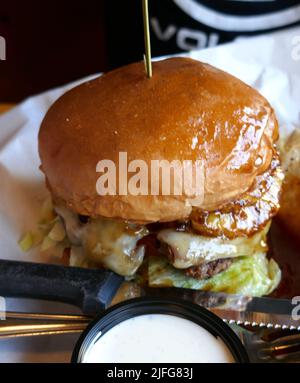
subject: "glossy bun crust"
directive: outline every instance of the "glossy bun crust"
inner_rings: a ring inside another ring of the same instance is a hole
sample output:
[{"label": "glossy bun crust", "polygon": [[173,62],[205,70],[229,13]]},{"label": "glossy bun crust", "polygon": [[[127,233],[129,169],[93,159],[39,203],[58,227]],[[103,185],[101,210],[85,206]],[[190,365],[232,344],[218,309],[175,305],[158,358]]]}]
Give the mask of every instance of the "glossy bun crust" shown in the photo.
[{"label": "glossy bun crust", "polygon": [[143,62],[135,63],[108,73],[72,89],[55,102],[43,120],[39,135],[39,152],[48,187],[57,203],[65,204],[82,215],[111,217],[141,222],[170,221],[188,218],[192,208],[187,195],[175,196],[132,196],[99,196],[96,191],[96,182],[100,175],[96,170],[97,161],[108,159],[118,164],[119,152],[128,152],[128,161],[141,158],[150,166],[150,160],[202,160],[204,165],[203,197],[193,203],[196,207],[207,210],[216,210],[227,202],[239,197],[251,187],[255,178],[269,167],[273,153],[273,143],[278,134],[278,125],[273,110],[269,104],[259,93],[236,78],[209,65],[188,58],[174,58],[153,63],[153,78],[147,79]]}]

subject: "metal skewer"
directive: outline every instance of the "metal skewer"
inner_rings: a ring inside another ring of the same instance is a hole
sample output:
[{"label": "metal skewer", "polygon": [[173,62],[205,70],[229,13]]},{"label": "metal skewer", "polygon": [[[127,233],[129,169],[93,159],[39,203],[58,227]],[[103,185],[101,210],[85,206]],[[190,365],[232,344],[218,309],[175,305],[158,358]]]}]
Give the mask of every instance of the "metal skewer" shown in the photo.
[{"label": "metal skewer", "polygon": [[151,50],[150,32],[149,23],[149,15],[148,0],[142,0],[143,6],[143,16],[144,30],[145,50],[145,62],[147,77],[150,78],[152,77],[152,71]]}]

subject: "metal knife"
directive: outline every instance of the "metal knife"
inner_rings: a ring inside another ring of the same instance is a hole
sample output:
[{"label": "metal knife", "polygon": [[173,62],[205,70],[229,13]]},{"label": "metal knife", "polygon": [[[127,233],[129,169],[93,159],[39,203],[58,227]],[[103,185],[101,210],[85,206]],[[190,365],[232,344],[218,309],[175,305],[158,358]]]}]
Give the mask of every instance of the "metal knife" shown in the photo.
[{"label": "metal knife", "polygon": [[121,299],[127,299],[142,295],[170,299],[174,298],[188,300],[207,308],[229,323],[282,328],[300,329],[300,321],[292,320],[292,311],[294,307],[291,301],[287,299],[267,298],[260,298],[209,292],[178,288],[154,288],[146,287],[141,290],[137,289],[133,294],[122,293],[120,298],[118,291],[124,287],[124,279],[111,271],[95,269],[84,269],[75,267],[4,260],[0,260],[0,296],[7,297],[18,297],[58,301],[72,304],[80,308],[84,314],[95,315],[112,304]]},{"label": "metal knife", "polygon": [[157,296],[165,298],[179,298],[187,300],[200,305],[208,309],[228,323],[233,324],[255,327],[264,327],[278,329],[300,330],[300,319],[293,319],[292,312],[295,307],[290,299],[283,299],[263,297],[251,297],[239,295],[232,295],[224,293],[200,291],[180,288],[147,288],[145,290],[145,295],[150,296]]}]

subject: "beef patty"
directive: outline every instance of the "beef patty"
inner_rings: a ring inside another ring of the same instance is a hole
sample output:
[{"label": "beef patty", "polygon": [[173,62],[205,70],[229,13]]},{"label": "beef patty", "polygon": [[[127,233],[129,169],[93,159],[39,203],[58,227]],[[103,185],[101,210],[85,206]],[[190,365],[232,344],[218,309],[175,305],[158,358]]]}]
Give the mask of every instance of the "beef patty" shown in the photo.
[{"label": "beef patty", "polygon": [[229,268],[232,263],[233,263],[233,259],[229,258],[225,258],[227,259],[219,259],[202,265],[196,266],[191,267],[185,270],[185,274],[189,277],[193,277],[192,278],[201,280],[202,279],[207,279]]}]

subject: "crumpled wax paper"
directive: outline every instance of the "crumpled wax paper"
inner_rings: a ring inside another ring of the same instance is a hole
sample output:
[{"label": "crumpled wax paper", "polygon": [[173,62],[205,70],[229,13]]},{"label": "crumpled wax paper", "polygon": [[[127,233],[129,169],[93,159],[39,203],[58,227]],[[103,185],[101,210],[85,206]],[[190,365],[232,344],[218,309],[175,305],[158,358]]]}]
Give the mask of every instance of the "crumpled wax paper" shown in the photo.
[{"label": "crumpled wax paper", "polygon": [[[47,194],[42,173],[38,170],[40,164],[37,147],[37,137],[40,123],[47,110],[56,99],[69,89],[82,81],[64,86],[27,99],[12,110],[0,117],[0,257],[4,259],[11,259],[46,262],[51,260],[42,257],[36,249],[24,254],[19,248],[18,241],[22,233],[34,227],[37,221],[42,202]],[[281,134],[285,135],[300,126],[300,56],[300,49],[298,45],[300,38],[300,28],[294,28],[286,31],[255,38],[239,40],[229,44],[201,51],[193,52],[186,55],[209,63],[229,72],[259,90],[270,102],[275,109],[280,123]],[[79,335],[57,336],[47,337],[35,337],[4,340],[0,340],[0,362],[64,362],[70,360],[71,352]],[[45,312],[77,312],[68,306],[56,303],[14,299],[6,299],[7,310],[17,310]]]}]

